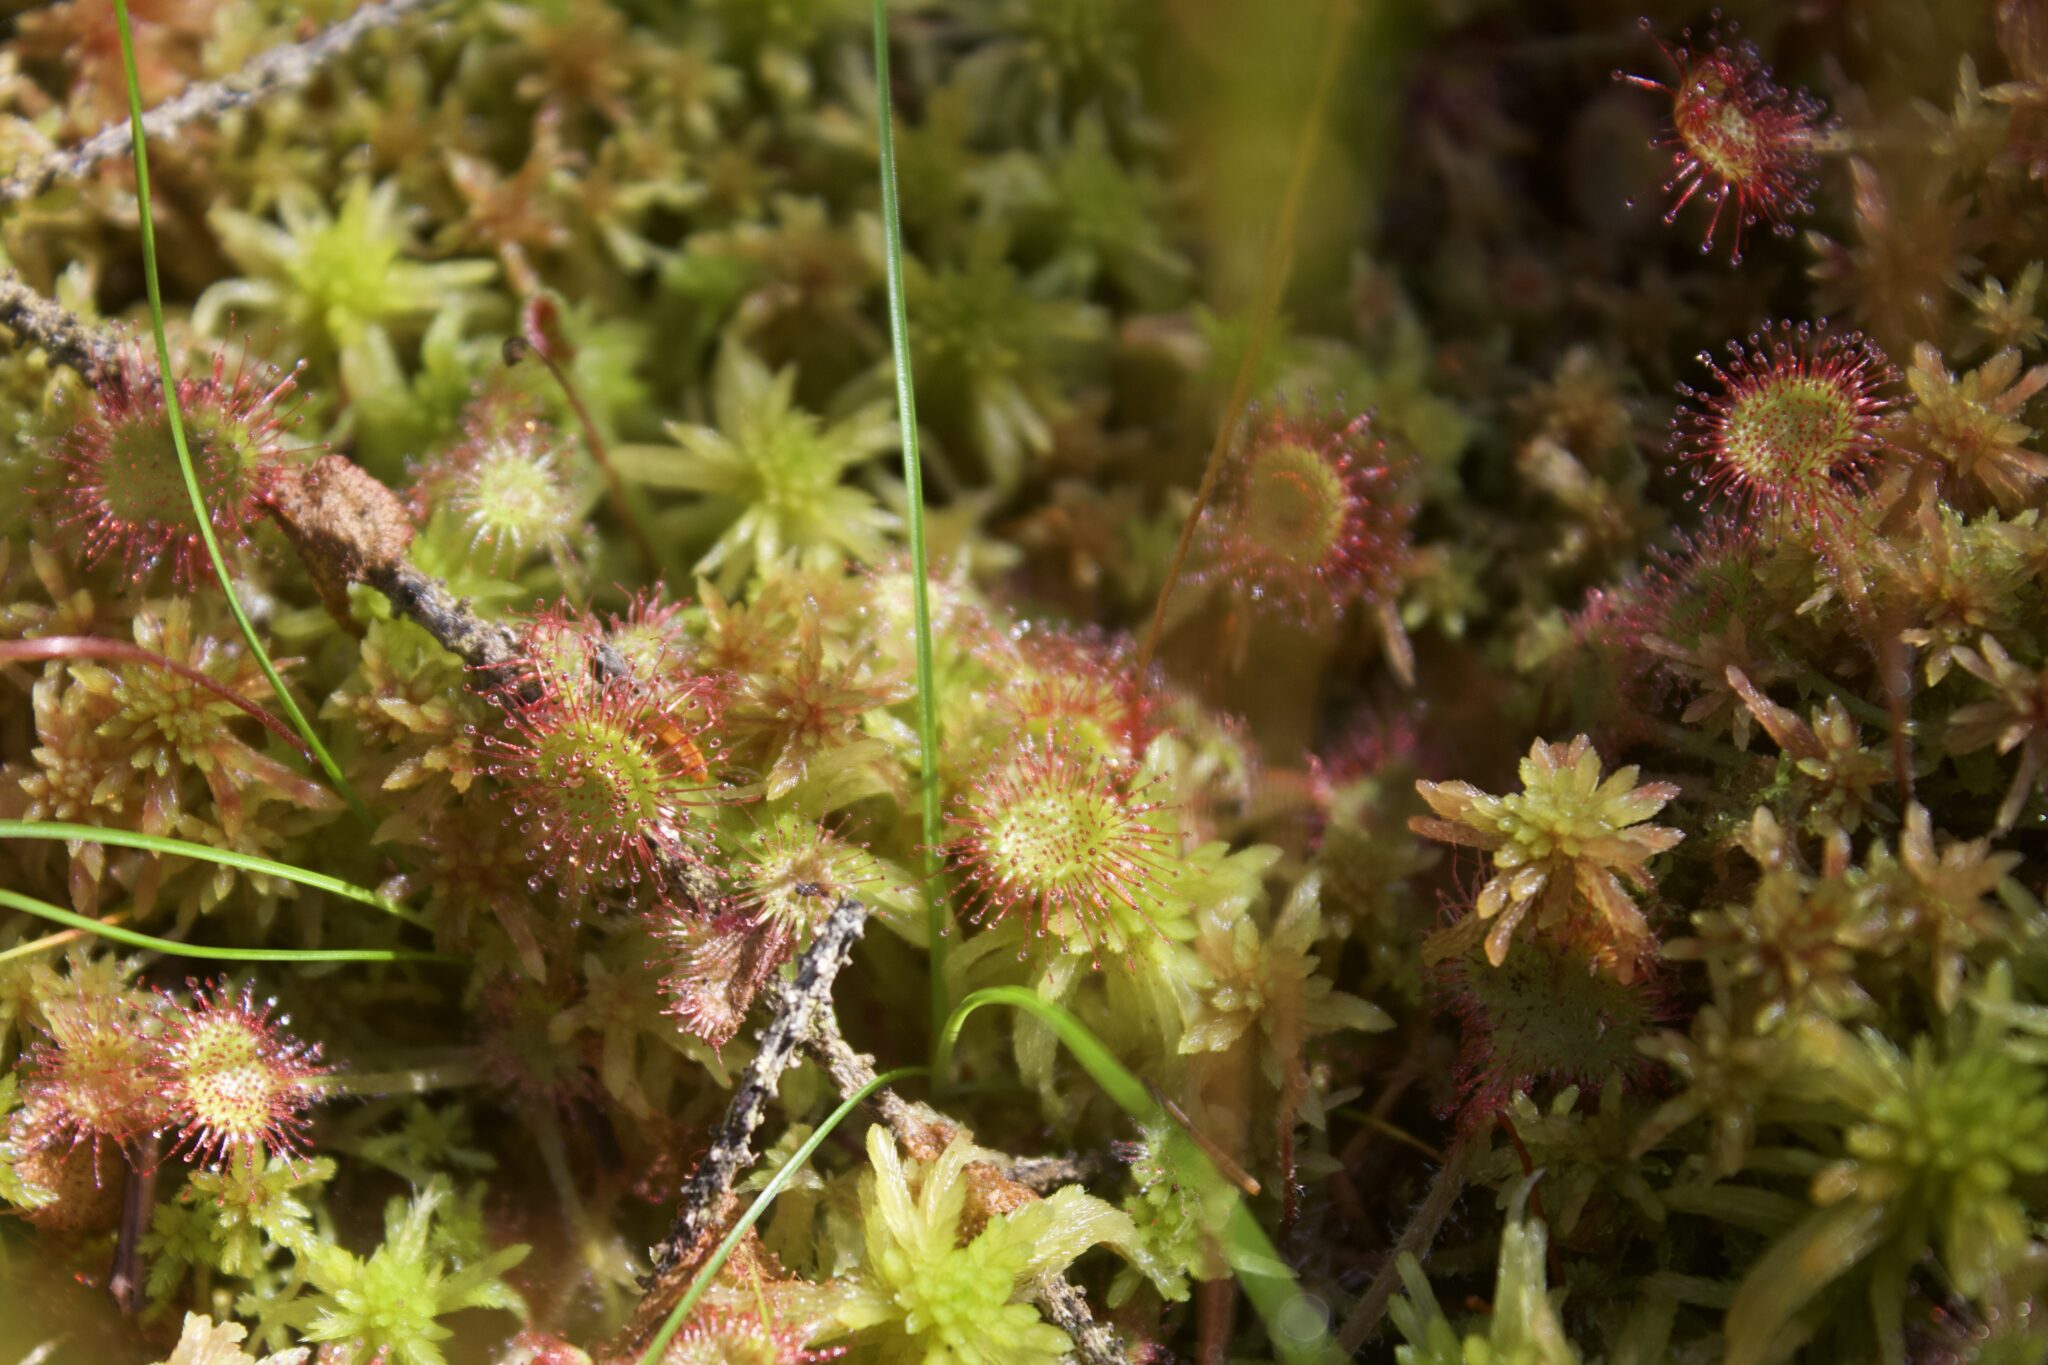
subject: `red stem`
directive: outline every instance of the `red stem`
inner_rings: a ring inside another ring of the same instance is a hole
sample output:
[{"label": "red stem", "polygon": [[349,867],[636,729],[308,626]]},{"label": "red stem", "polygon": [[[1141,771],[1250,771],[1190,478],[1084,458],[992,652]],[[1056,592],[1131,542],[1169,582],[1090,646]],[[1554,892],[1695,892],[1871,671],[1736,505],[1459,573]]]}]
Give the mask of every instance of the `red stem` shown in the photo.
[{"label": "red stem", "polygon": [[591,414],[565,371],[545,349],[537,346],[529,350],[547,370],[561,389],[582,430],[587,448],[606,483],[609,501],[650,572],[659,575],[660,561],[650,538],[628,502],[622,480],[613,465]]},{"label": "red stem", "polygon": [[310,763],[311,755],[297,735],[275,716],[205,672],[135,644],[92,636],[54,636],[0,643],[0,663],[76,658],[96,658],[158,666],[202,687],[248,714],[289,744]]}]

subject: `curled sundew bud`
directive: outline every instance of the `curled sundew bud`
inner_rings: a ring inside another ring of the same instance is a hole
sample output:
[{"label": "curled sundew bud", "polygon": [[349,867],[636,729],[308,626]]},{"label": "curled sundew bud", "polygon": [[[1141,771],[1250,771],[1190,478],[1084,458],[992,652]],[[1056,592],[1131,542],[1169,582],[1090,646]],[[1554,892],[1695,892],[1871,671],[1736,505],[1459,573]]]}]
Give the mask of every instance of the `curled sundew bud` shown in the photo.
[{"label": "curled sundew bud", "polygon": [[548,874],[572,895],[594,886],[635,887],[658,874],[664,859],[693,857],[708,835],[708,812],[721,798],[722,787],[712,771],[719,749],[705,689],[694,685],[640,687],[625,677],[551,689],[532,704],[515,704],[502,688],[488,695],[504,711],[504,734],[481,736],[482,769],[500,782],[528,846],[534,890]]},{"label": "curled sundew bud", "polygon": [[731,897],[725,909],[710,915],[696,907],[663,903],[650,916],[653,932],[668,947],[662,980],[666,1012],[679,1020],[687,1031],[718,1048],[736,1034],[754,998],[844,895],[859,896],[875,909],[909,902],[908,879],[873,856],[864,845],[848,842],[816,822],[794,812],[781,814],[747,839],[747,857],[728,859],[725,868]]},{"label": "curled sundew bud", "polygon": [[[96,390],[90,410],[73,426],[61,446],[60,522],[79,533],[86,563],[115,560],[137,580],[168,563],[175,581],[188,585],[211,579],[212,569],[175,450],[159,369],[132,348],[123,348],[119,368]],[[178,380],[177,395],[194,470],[214,534],[224,546],[242,546],[265,488],[266,471],[300,453],[287,439],[297,422],[289,401],[296,388],[296,374],[239,359],[230,373],[227,351],[215,352],[208,374]]]},{"label": "curled sundew bud", "polygon": [[1698,49],[1688,29],[1676,47],[1652,36],[1677,73],[1670,84],[1616,70],[1615,80],[1668,95],[1672,103],[1673,131],[1651,144],[1671,154],[1673,173],[1662,189],[1673,197],[1664,219],[1671,224],[1696,196],[1714,207],[1700,249],[1711,253],[1724,213],[1730,215],[1730,263],[1740,264],[1746,230],[1762,223],[1780,237],[1792,233],[1791,218],[1812,212],[1814,145],[1824,108],[1812,95],[1778,86],[1752,43],[1724,43],[1719,32],[1709,31]]},{"label": "curled sundew bud", "polygon": [[967,910],[978,923],[1018,913],[1032,918],[1039,937],[1051,931],[1064,940],[1078,933],[1098,957],[1104,943],[1127,952],[1131,943],[1119,911],[1152,925],[1148,905],[1178,874],[1172,859],[1176,838],[1153,819],[1166,803],[1150,798],[1150,786],[1066,735],[1056,734],[1042,739],[1026,736],[993,758],[986,771],[954,805],[949,818],[958,831],[945,849],[950,865],[967,881]]},{"label": "curled sundew bud", "polygon": [[421,466],[410,494],[416,516],[423,524],[441,518],[478,568],[492,574],[514,570],[535,552],[546,552],[565,575],[573,565],[573,543],[582,526],[583,497],[571,485],[558,433],[521,405],[496,396],[474,402],[466,416],[463,439]]},{"label": "curled sundew bud", "polygon": [[191,1004],[181,1009],[169,995],[162,998],[167,1025],[152,1067],[179,1131],[176,1151],[201,1164],[218,1167],[233,1159],[249,1167],[264,1153],[290,1161],[304,1153],[307,1122],[302,1112],[312,1103],[320,1047],[303,1043],[283,1031],[287,1017],[270,1018],[274,1002],[255,1000],[251,985],[234,995],[225,983],[190,982]]},{"label": "curled sundew bud", "polygon": [[1714,392],[1678,387],[1685,401],[1671,421],[1670,449],[1712,498],[1737,498],[1751,516],[1785,516],[1816,531],[1835,524],[1863,488],[1880,452],[1894,448],[1888,436],[1890,416],[1901,400],[1886,391],[1896,386],[1898,374],[1880,349],[1859,331],[1835,332],[1825,321],[1767,324],[1745,342],[1729,342],[1725,365],[1703,351],[1698,358],[1715,377]]},{"label": "curled sundew bud", "polygon": [[1342,610],[1352,598],[1381,602],[1397,590],[1410,560],[1409,527],[1417,508],[1404,489],[1406,469],[1373,433],[1370,415],[1347,416],[1337,409],[1305,404],[1299,411],[1280,406],[1251,412],[1222,473],[1218,499],[1202,523],[1196,581],[1241,584],[1255,601],[1310,615]]},{"label": "curled sundew bud", "polygon": [[[663,904],[653,917],[655,934],[670,950],[661,981],[665,1012],[679,1021],[685,1031],[718,1049],[736,1035],[760,983],[775,968],[773,957],[758,951],[768,936],[751,917],[739,914],[704,915],[691,908]],[[768,965],[750,971],[748,963]]]},{"label": "curled sundew bud", "polygon": [[672,1338],[661,1358],[661,1365],[813,1365],[845,1355],[845,1348],[805,1350],[803,1334],[795,1329],[776,1326],[751,1313],[714,1311],[697,1315]]}]

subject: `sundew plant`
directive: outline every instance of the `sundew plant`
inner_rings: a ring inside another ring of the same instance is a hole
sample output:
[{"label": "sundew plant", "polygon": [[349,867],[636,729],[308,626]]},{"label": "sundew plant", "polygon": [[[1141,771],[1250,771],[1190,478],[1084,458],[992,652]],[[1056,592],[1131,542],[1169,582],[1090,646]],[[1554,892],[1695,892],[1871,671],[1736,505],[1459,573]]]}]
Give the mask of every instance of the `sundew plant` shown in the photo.
[{"label": "sundew plant", "polygon": [[2048,0],[1664,1],[1551,0],[19,0],[0,54],[0,1361],[152,1365],[1338,1365],[1957,1365],[2048,1360]]}]

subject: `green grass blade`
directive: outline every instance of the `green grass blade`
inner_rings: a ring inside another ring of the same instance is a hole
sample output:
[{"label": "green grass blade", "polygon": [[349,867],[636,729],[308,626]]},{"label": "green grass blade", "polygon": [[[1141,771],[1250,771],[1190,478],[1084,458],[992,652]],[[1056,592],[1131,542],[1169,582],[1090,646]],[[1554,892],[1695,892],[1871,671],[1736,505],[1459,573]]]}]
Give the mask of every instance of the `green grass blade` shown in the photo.
[{"label": "green grass blade", "polygon": [[[940,833],[936,706],[921,465],[904,289],[902,232],[893,136],[886,0],[873,0],[872,15],[882,216],[885,238],[887,298],[907,502],[907,521],[912,575],[917,683],[917,723],[920,751],[920,799],[927,903],[931,1022],[935,1049],[950,1006],[944,971],[949,915],[937,862]],[[935,1066],[935,1075],[943,1079],[943,1068]]]},{"label": "green grass blade", "polygon": [[758,1194],[699,1269],[641,1358],[641,1365],[658,1365],[666,1348],[747,1231],[764,1215],[769,1205],[796,1176],[827,1137],[865,1099],[880,1088],[912,1076],[930,1074],[925,1067],[905,1067],[879,1075],[844,1100],[795,1151]]},{"label": "green grass blade", "polygon": [[10,890],[0,889],[0,907],[9,908],[132,947],[178,957],[243,962],[278,962],[301,963],[328,962],[427,962],[461,965],[465,959],[437,953],[392,949],[319,949],[301,950],[199,946],[163,939],[106,923]]},{"label": "green grass blade", "polygon": [[[1305,1295],[1245,1201],[1234,1193],[1222,1227],[1210,1229],[1218,1238],[1225,1259],[1265,1323],[1274,1348],[1287,1365],[1332,1365],[1343,1358],[1317,1314],[1297,1311]],[[947,1068],[965,1019],[985,1005],[1007,1005],[1025,1011],[1049,1026],[1074,1058],[1109,1097],[1141,1124],[1155,1127],[1173,1122],[1145,1085],[1114,1057],[1106,1045],[1074,1014],[1026,988],[1005,986],[974,991],[953,1011],[940,1031],[937,1066]],[[1190,1147],[1186,1157],[1196,1166],[1173,1177],[1201,1188],[1227,1184],[1206,1155]]]},{"label": "green grass blade", "polygon": [[999,986],[980,989],[968,995],[944,1022],[937,1055],[939,1068],[950,1068],[954,1047],[968,1017],[988,1005],[1007,1005],[1026,1011],[1050,1027],[1094,1082],[1121,1108],[1143,1123],[1167,1122],[1167,1116],[1145,1087],[1075,1015],[1024,987]]},{"label": "green grass blade", "polygon": [[144,273],[152,330],[173,444],[201,538],[222,591],[242,635],[278,699],[281,707],[332,785],[365,824],[375,824],[366,807],[314,731],[273,664],[236,594],[197,478],[183,424],[165,328],[151,206],[143,115],[127,0],[113,0],[130,114]]},{"label": "green grass blade", "polygon": [[0,820],[0,839],[55,839],[74,840],[193,858],[294,882],[366,904],[429,931],[433,926],[424,916],[391,898],[336,877],[259,856],[192,842],[127,830],[57,822]]}]

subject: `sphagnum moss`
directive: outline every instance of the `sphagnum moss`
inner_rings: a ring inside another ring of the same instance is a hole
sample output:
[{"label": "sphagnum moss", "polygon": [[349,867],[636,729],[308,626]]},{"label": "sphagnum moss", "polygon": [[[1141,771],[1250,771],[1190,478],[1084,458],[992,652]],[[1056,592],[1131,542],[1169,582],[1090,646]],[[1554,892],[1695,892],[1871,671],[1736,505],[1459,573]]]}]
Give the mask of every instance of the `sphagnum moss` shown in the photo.
[{"label": "sphagnum moss", "polygon": [[[2048,1128],[2041,911],[2048,817],[2048,450],[2043,449],[2044,55],[2022,6],[1881,25],[1823,6],[1697,37],[1654,15],[1673,74],[1605,80],[1643,42],[1600,7],[985,1],[886,7],[881,83],[860,3],[419,6],[374,0],[323,32],[259,6],[131,16],[165,279],[142,267],[105,10],[57,5],[0,50],[0,132],[27,169],[6,184],[0,387],[0,1205],[0,1347],[144,1361],[910,1362],[1255,1358],[1478,1362],[1995,1360],[2039,1355]],[[928,1106],[908,1074],[937,1032],[951,1066]],[[897,120],[898,208],[878,178],[879,111]],[[158,296],[169,383],[131,339]],[[201,508],[170,445],[174,400]]]}]

